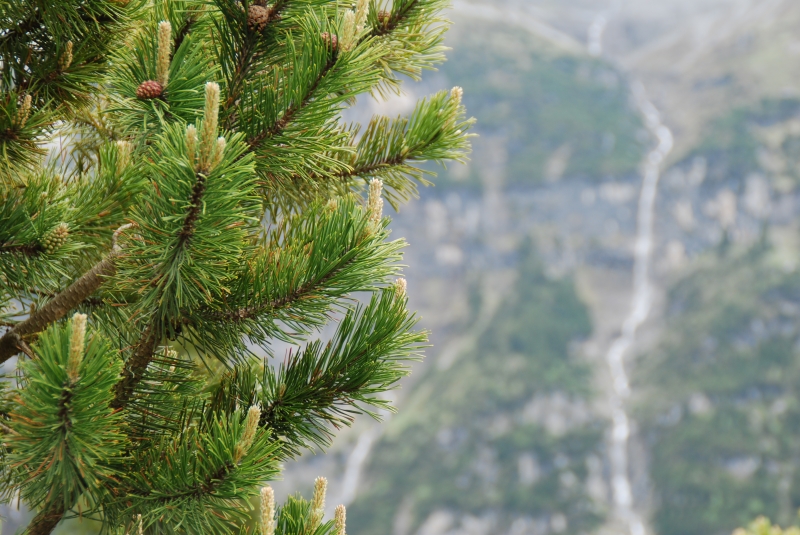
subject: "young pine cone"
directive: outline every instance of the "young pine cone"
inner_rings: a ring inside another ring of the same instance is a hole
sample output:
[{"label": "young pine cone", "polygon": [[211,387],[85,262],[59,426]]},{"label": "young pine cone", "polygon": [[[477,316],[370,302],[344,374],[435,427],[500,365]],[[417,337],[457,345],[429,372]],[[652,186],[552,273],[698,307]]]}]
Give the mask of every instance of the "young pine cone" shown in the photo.
[{"label": "young pine cone", "polygon": [[382,28],[387,28],[391,19],[391,13],[387,11],[383,10],[377,14],[377,18],[378,22]]},{"label": "young pine cone", "polygon": [[262,32],[270,20],[271,11],[269,8],[258,5],[250,5],[248,8],[248,26],[250,30]]},{"label": "young pine cone", "polygon": [[160,97],[162,95],[164,88],[159,82],[152,80],[148,80],[140,84],[136,91],[136,94],[139,99],[152,99]]},{"label": "young pine cone", "polygon": [[69,229],[67,223],[61,223],[47,233],[41,241],[41,245],[48,254],[51,254],[63,246],[67,241],[69,234]]},{"label": "young pine cone", "polygon": [[338,39],[337,35],[333,34],[333,35],[327,32],[323,32],[321,35],[323,42],[328,46],[334,50],[338,49]]}]

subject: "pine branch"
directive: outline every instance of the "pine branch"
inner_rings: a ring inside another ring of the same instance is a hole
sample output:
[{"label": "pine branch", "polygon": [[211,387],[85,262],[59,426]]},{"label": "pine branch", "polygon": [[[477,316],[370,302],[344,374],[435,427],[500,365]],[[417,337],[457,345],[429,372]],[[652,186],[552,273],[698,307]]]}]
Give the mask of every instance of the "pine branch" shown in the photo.
[{"label": "pine branch", "polygon": [[33,312],[28,319],[16,325],[0,338],[0,364],[6,361],[21,351],[27,352],[23,338],[41,332],[51,324],[60,319],[86,299],[100,287],[107,277],[113,276],[116,271],[116,261],[121,252],[116,243],[116,236],[131,225],[126,225],[117,230],[111,252],[102,260],[57,296]]},{"label": "pine branch", "polygon": [[[213,321],[237,323],[249,319],[253,319],[268,313],[273,316],[278,316],[281,312],[285,311],[302,302],[321,298],[331,287],[331,283],[350,268],[362,265],[366,256],[353,255],[353,250],[361,245],[361,243],[346,244],[339,252],[338,261],[334,263],[328,271],[324,271],[316,277],[311,278],[287,293],[264,301],[257,301],[253,303],[233,310],[209,311],[203,315]],[[364,276],[362,280],[363,287],[356,290],[350,288],[348,293],[355,291],[366,291],[368,286],[373,283],[372,279]],[[288,265],[282,269],[290,269]],[[273,269],[280,269],[276,265]]]},{"label": "pine branch", "polygon": [[[449,92],[443,91],[419,102],[410,118],[399,117],[393,120],[383,116],[374,116],[361,139],[353,148],[349,161],[343,161],[345,169],[335,168],[325,173],[313,173],[308,179],[315,181],[340,184],[344,188],[350,188],[355,177],[365,180],[374,177],[381,178],[387,188],[385,195],[393,207],[416,193],[416,182],[427,185],[426,175],[436,175],[433,171],[413,166],[428,161],[442,162],[446,160],[462,161],[469,150],[470,129],[475,119],[465,119],[460,88],[455,88]],[[292,174],[291,181],[301,182],[305,179],[297,174]],[[354,139],[357,130],[351,134]]]},{"label": "pine branch", "polygon": [[336,56],[330,58],[323,68],[321,69],[308,89],[300,102],[294,103],[288,108],[284,112],[280,118],[273,123],[273,125],[265,129],[260,133],[248,139],[247,141],[251,148],[256,148],[266,139],[280,135],[292,121],[296,115],[308,105],[316,95],[315,94],[321,82],[324,78],[333,68],[336,64]]},{"label": "pine branch", "polygon": [[120,380],[114,387],[115,396],[110,406],[115,409],[124,409],[130,401],[136,387],[143,378],[145,372],[155,355],[156,349],[161,338],[155,325],[149,324],[144,330],[137,344],[132,355],[125,364]]},{"label": "pine branch", "polygon": [[[209,289],[197,288],[199,276],[209,277],[207,287],[218,284],[220,280],[212,274],[219,271],[223,249],[218,245],[215,250],[203,251],[203,241],[195,248],[190,247],[201,230],[204,234],[199,238],[206,239],[208,235],[219,237],[218,227],[222,228],[233,246],[228,252],[230,265],[238,261],[243,249],[244,227],[250,217],[251,202],[256,203],[247,190],[252,190],[252,161],[243,157],[244,147],[235,136],[228,146],[217,144],[216,129],[219,90],[216,84],[207,84],[206,117],[201,125],[200,153],[212,158],[214,148],[218,151],[220,161],[211,169],[202,157],[196,165],[188,146],[187,135],[176,127],[167,130],[161,144],[154,147],[154,159],[165,159],[177,172],[173,175],[164,174],[166,180],[160,188],[176,187],[167,202],[157,189],[143,210],[133,215],[142,230],[144,247],[149,248],[148,241],[159,242],[169,235],[162,225],[166,218],[176,223],[165,255],[163,249],[147,250],[152,259],[140,265],[130,266],[140,281],[138,291],[148,291],[145,303],[160,309],[149,321],[126,364],[120,381],[115,388],[115,398],[111,405],[121,409],[127,405],[154,356],[158,345],[165,336],[174,333],[174,324],[179,321],[183,308],[194,309],[200,304],[209,300]],[[182,216],[177,216],[174,198],[183,198],[188,194]],[[175,180],[175,175],[185,179],[190,171],[195,182],[187,192],[185,180]],[[189,282],[199,297],[191,300],[185,299]],[[143,247],[138,243],[131,247],[133,253]],[[195,171],[195,165],[207,167]],[[207,266],[205,274],[198,272]]]},{"label": "pine branch", "polygon": [[[65,507],[63,501],[56,501],[53,505],[37,514],[31,522],[28,528],[29,535],[48,535],[53,531],[63,518],[65,512]],[[62,423],[68,426],[66,402],[68,403],[69,392],[64,390],[67,400],[63,395],[59,402],[60,409],[59,413],[62,418]]]},{"label": "pine branch", "polygon": [[137,444],[133,449],[147,443],[151,444],[165,437],[173,437],[183,432],[195,419],[200,410],[196,400],[206,386],[205,382],[198,375],[194,362],[180,356],[173,350],[163,347],[150,362],[141,379],[137,384],[125,407],[126,420],[130,431],[129,438]]},{"label": "pine branch", "polygon": [[50,535],[62,519],[65,512],[64,504],[59,502],[49,509],[39,512],[30,523],[27,529],[28,535]]},{"label": "pine branch", "polygon": [[205,352],[218,355],[235,353],[241,349],[243,337],[265,348],[273,338],[293,344],[327,322],[331,311],[348,301],[348,295],[359,292],[373,292],[397,275],[404,240],[388,241],[387,221],[363,209],[351,195],[324,203],[315,203],[302,214],[284,218],[271,234],[268,245],[254,256],[238,280],[230,288],[230,295],[221,296],[215,303],[185,317],[182,335]]},{"label": "pine branch", "polygon": [[[42,136],[46,135],[52,127],[56,117],[52,111],[41,108],[34,103],[32,95],[14,90],[2,91],[2,78],[0,78],[0,152],[3,156],[0,160],[0,183],[6,182],[17,185],[22,185],[26,172],[34,168],[40,162],[46,151],[39,146]],[[2,64],[2,56],[0,56],[0,64]]]},{"label": "pine branch", "polygon": [[396,287],[374,295],[367,307],[358,306],[348,311],[332,340],[323,346],[321,342],[313,342],[297,355],[290,355],[277,372],[266,366],[261,384],[262,424],[279,436],[284,436],[283,447],[288,457],[293,457],[312,444],[323,447],[330,443],[332,431],[328,426],[338,427],[350,425],[353,415],[364,412],[378,418],[366,406],[389,408],[388,402],[377,397],[380,393],[388,390],[409,371],[399,361],[412,359],[426,339],[426,333],[413,331],[416,320],[405,308],[405,296]]},{"label": "pine branch", "polygon": [[411,0],[404,4],[403,2],[399,10],[390,12],[388,18],[373,26],[370,35],[379,37],[389,35],[408,20],[409,15],[420,2],[420,0]]},{"label": "pine branch", "polygon": [[[57,3],[41,2],[19,6],[24,8],[23,20],[16,20],[13,11],[8,10],[4,21],[11,30],[3,33],[0,43],[0,88],[9,89],[24,93],[30,91],[34,92],[36,102],[67,116],[72,110],[72,104],[85,102],[89,94],[96,93],[98,84],[93,84],[92,76],[97,76],[107,65],[105,57],[115,42],[119,31],[123,26],[125,9],[120,4],[93,2],[66,1]],[[66,68],[62,68],[60,61],[63,51],[62,46],[68,39],[80,44],[79,52]]]},{"label": "pine branch", "polygon": [[[237,43],[243,47],[236,51],[237,60],[234,66],[233,73],[229,78],[226,89],[227,95],[222,107],[223,115],[225,119],[223,124],[226,129],[233,128],[236,121],[236,113],[232,110],[240,100],[248,78],[257,62],[258,57],[264,54],[264,47],[258,38],[254,38],[248,32],[243,43]],[[289,4],[289,0],[277,0],[270,6],[267,20],[262,23],[266,26],[281,20],[283,12]],[[218,1],[217,4],[220,9],[224,10],[228,2]],[[264,33],[265,28],[261,28],[260,33]],[[258,5],[257,1],[251,5]]]},{"label": "pine branch", "polygon": [[112,518],[129,517],[132,512],[141,512],[158,533],[230,533],[231,520],[245,521],[247,514],[234,504],[257,494],[258,485],[275,477],[278,465],[277,450],[279,446],[265,430],[258,428],[258,410],[252,407],[244,418],[241,409],[227,414],[215,414],[209,421],[197,422],[177,436],[167,437],[136,453],[135,464],[137,469],[128,472],[119,487],[119,500],[107,510]]},{"label": "pine branch", "polygon": [[13,483],[6,492],[21,491],[21,496],[35,506],[44,506],[34,523],[35,530],[44,533],[58,523],[59,516],[72,507],[85,492],[99,497],[102,487],[114,479],[113,464],[119,460],[122,435],[117,429],[122,419],[109,408],[110,387],[115,383],[121,364],[114,359],[116,352],[107,341],[97,336],[86,337],[86,315],[78,314],[68,324],[51,326],[34,345],[36,359],[21,364],[21,379],[26,387],[14,398],[9,425],[11,432],[6,438]]},{"label": "pine branch", "polygon": [[450,23],[441,15],[450,5],[449,0],[395,0],[388,11],[371,11],[369,15],[370,31],[362,37],[362,42],[373,39],[387,48],[380,65],[384,68],[382,84],[374,88],[373,92],[382,95],[398,92],[402,83],[401,75],[420,81],[422,71],[435,69],[435,66],[445,60],[443,38]]},{"label": "pine branch", "polygon": [[302,300],[307,300],[320,294],[325,288],[327,283],[354,263],[353,259],[332,270],[319,279],[311,280],[300,286],[290,293],[279,297],[275,299],[253,304],[233,310],[218,311],[212,310],[205,314],[208,319],[212,321],[237,323],[246,320],[255,318],[268,312],[275,314],[290,308]]},{"label": "pine branch", "polygon": [[[200,481],[191,483],[187,486],[182,488],[170,489],[171,494],[159,494],[154,501],[163,505],[182,499],[189,498],[198,499],[212,494],[227,482],[227,478],[235,467],[232,461],[225,461],[215,472],[208,474]],[[146,489],[138,497],[146,498],[152,496],[152,491]]]}]

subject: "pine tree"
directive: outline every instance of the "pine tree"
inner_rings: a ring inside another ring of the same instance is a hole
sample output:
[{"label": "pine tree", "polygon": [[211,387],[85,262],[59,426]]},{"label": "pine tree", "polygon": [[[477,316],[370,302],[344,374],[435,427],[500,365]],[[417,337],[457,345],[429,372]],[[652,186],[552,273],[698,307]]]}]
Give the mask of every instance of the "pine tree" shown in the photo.
[{"label": "pine tree", "polygon": [[[2,500],[20,500],[38,512],[28,529],[31,534],[48,534],[66,517],[98,518],[107,533],[247,533],[252,501],[261,496],[260,534],[345,534],[345,510],[338,507],[335,520],[323,520],[324,484],[319,481],[311,503],[297,496],[276,508],[272,490],[261,485],[278,477],[282,464],[308,449],[328,446],[336,430],[389,405],[381,394],[396,385],[427,340],[407,306],[404,280],[399,277],[403,240],[391,240],[382,199],[395,207],[412,196],[431,173],[422,163],[464,159],[469,147],[469,128],[458,87],[421,100],[409,117],[374,117],[365,128],[343,122],[342,113],[360,95],[386,96],[443,60],[446,0],[273,0],[6,0],[0,4],[0,242],[0,362],[17,369],[3,381],[0,402]],[[319,340],[320,329],[334,321],[331,339]],[[295,347],[284,356],[273,354],[277,342]]]}]

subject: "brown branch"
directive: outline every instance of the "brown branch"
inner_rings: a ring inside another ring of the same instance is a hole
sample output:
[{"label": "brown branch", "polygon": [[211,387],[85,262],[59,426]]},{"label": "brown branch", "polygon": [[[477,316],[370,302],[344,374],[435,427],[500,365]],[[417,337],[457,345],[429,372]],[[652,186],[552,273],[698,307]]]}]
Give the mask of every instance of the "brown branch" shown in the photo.
[{"label": "brown branch", "polygon": [[122,250],[117,244],[117,238],[122,231],[134,225],[128,223],[115,231],[112,241],[112,251],[101,261],[67,288],[34,312],[24,321],[17,324],[0,338],[0,365],[20,351],[25,351],[27,347],[23,338],[40,332],[47,328],[50,324],[62,318],[71,310],[81,303],[100,287],[107,277],[112,276],[116,273],[116,260]]},{"label": "brown branch", "polygon": [[206,189],[206,182],[207,178],[203,173],[198,173],[196,182],[192,190],[192,194],[190,198],[189,208],[185,217],[183,226],[178,235],[178,247],[183,247],[191,239],[194,234],[196,222],[200,215],[202,204],[202,198]]},{"label": "brown branch", "polygon": [[[95,308],[104,306],[106,304],[102,297],[95,296],[88,296],[80,305],[84,307],[93,307]],[[31,295],[36,295],[40,297],[50,298],[51,299],[57,296],[59,294],[43,290],[37,289],[28,293]],[[7,326],[14,326],[19,322],[17,322],[7,324]],[[0,321],[0,326],[4,326],[4,323]],[[117,299],[116,303],[120,303],[122,301]],[[121,304],[128,304],[127,301]]]},{"label": "brown branch", "polygon": [[190,15],[185,21],[178,32],[177,32],[173,40],[172,57],[174,54],[180,47],[185,39],[189,34],[191,30],[194,25],[198,20],[197,16]]},{"label": "brown branch", "polygon": [[18,245],[6,245],[0,246],[0,253],[15,253],[33,257],[37,256],[45,250],[38,244],[20,244]]},{"label": "brown branch", "polygon": [[135,388],[141,380],[154,355],[156,347],[161,337],[153,324],[150,324],[143,332],[132,356],[128,359],[122,372],[122,379],[115,385],[114,390],[115,396],[109,406],[113,409],[121,409],[125,407],[131,399]]},{"label": "brown branch", "polygon": [[[326,175],[316,174],[310,174],[309,177],[312,180],[320,180],[328,178],[339,179],[346,179],[363,175],[368,175],[386,167],[391,167],[403,164],[409,159],[400,155],[382,161],[360,166],[354,167],[350,169]],[[303,179],[300,175],[294,174],[289,178],[296,182]]]},{"label": "brown branch", "polygon": [[[246,43],[244,48],[239,56],[239,60],[236,65],[234,73],[228,85],[228,94],[223,106],[223,111],[226,112],[236,104],[239,100],[246,76],[248,74],[251,61],[254,54],[250,47],[250,43]],[[226,117],[225,128],[231,128],[236,115],[232,113]]]},{"label": "brown branch", "polygon": [[306,177],[296,174],[289,175],[288,179],[295,183],[304,181],[308,179],[313,180],[335,179],[345,181],[348,179],[364,175],[370,176],[377,171],[388,167],[392,167],[402,165],[412,158],[398,155],[385,160],[351,168],[351,169],[328,174],[311,173]]},{"label": "brown branch", "polygon": [[56,527],[61,520],[65,512],[64,504],[60,502],[43,511],[39,512],[27,528],[28,535],[49,535]]},{"label": "brown branch", "polygon": [[356,167],[353,168],[349,171],[343,171],[330,175],[335,178],[349,178],[354,176],[367,175],[386,167],[391,167],[404,164],[408,158],[398,155],[396,156],[382,161]]},{"label": "brown branch", "polygon": [[115,250],[91,269],[54,298],[38,309],[27,319],[5,333],[0,339],[0,364],[6,361],[23,349],[23,337],[39,333],[45,329],[52,323],[62,318],[71,310],[80,304],[91,294],[99,288],[106,278],[115,274],[116,270],[115,262],[120,250]]}]

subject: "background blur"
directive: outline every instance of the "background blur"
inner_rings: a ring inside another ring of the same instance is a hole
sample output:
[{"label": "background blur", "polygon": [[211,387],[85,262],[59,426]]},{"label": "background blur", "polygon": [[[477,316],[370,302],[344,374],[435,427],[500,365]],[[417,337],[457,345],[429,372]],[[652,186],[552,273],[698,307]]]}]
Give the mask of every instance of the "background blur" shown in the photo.
[{"label": "background blur", "polygon": [[448,63],[387,105],[364,101],[353,114],[407,113],[417,97],[455,85],[464,86],[467,110],[479,120],[471,163],[451,168],[393,218],[394,235],[410,239],[406,256],[411,308],[418,309],[434,345],[396,396],[399,413],[380,425],[364,420],[338,438],[331,455],[310,455],[289,467],[280,491],[310,488],[315,475],[331,479],[330,506],[348,503],[348,533],[355,535],[525,535],[557,533],[696,535],[726,534],[762,513],[784,524],[796,523],[800,497],[800,228],[800,2],[789,0],[455,0]]}]

